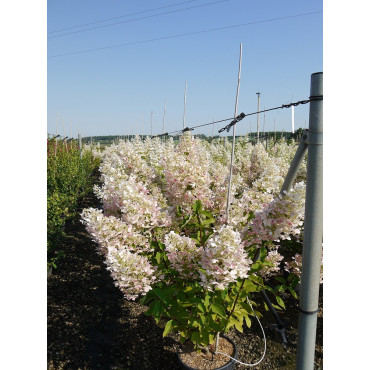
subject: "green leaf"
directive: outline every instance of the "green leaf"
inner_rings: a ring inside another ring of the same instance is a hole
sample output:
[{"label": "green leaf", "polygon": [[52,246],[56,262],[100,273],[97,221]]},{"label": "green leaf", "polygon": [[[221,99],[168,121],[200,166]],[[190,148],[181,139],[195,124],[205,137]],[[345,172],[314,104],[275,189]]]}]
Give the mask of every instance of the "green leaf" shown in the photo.
[{"label": "green leaf", "polygon": [[210,295],[207,294],[205,297],[204,302],[205,307],[208,308],[210,304]]},{"label": "green leaf", "polygon": [[203,225],[206,226],[207,226],[215,222],[215,219],[211,218],[209,219],[207,219],[203,221]]},{"label": "green leaf", "polygon": [[298,299],[297,293],[295,291],[290,285],[288,288],[288,289],[294,298]]},{"label": "green leaf", "polygon": [[191,339],[193,343],[199,344],[201,341],[200,334],[197,330],[196,332],[193,332],[191,336]]},{"label": "green leaf", "polygon": [[193,205],[192,207],[195,212],[198,212],[202,210],[202,205],[200,200],[197,200]]},{"label": "green leaf", "polygon": [[204,304],[200,303],[197,305],[197,308],[203,313],[207,312],[206,311],[206,306],[205,308]]},{"label": "green leaf", "polygon": [[211,310],[215,313],[221,316],[222,317],[226,317],[226,313],[223,307],[219,304],[216,303],[211,306]]},{"label": "green leaf", "polygon": [[154,317],[159,319],[160,317],[163,312],[164,308],[162,302],[158,301],[156,301],[155,304],[152,314]]},{"label": "green leaf", "polygon": [[240,332],[243,333],[243,326],[239,321],[235,321],[235,325],[234,323],[236,329]]},{"label": "green leaf", "polygon": [[275,279],[285,285],[286,284],[286,280],[282,277],[275,277]]},{"label": "green leaf", "polygon": [[244,318],[247,326],[249,327],[247,328],[250,328],[252,323],[251,322],[250,318],[248,317],[250,316],[245,316]]},{"label": "green leaf", "polygon": [[[299,282],[299,277],[297,275],[293,274],[291,275],[293,275],[291,279],[290,286],[294,288],[295,287],[296,287]],[[288,280],[289,282],[289,277]]]},{"label": "green leaf", "polygon": [[207,324],[207,320],[205,316],[204,315],[200,315],[200,319],[202,323],[203,327],[204,326]]},{"label": "green leaf", "polygon": [[209,331],[205,329],[203,330],[202,330],[200,334],[201,334],[202,341],[205,345],[209,345],[210,339]]},{"label": "green leaf", "polygon": [[202,210],[200,213],[204,215],[209,218],[212,218],[213,220],[213,215],[210,211],[206,210]]},{"label": "green leaf", "polygon": [[166,323],[165,328],[163,333],[163,337],[167,336],[171,330],[172,326],[173,320],[170,320]]},{"label": "green leaf", "polygon": [[262,278],[258,276],[254,275],[251,275],[249,276],[247,281],[249,280],[259,285],[264,286],[264,283]]},{"label": "green leaf", "polygon": [[158,264],[160,264],[161,260],[161,258],[162,254],[159,252],[157,252],[156,255],[156,257],[155,257]]},{"label": "green leaf", "polygon": [[276,300],[279,305],[285,309],[285,305],[282,299],[278,296],[276,296]]}]

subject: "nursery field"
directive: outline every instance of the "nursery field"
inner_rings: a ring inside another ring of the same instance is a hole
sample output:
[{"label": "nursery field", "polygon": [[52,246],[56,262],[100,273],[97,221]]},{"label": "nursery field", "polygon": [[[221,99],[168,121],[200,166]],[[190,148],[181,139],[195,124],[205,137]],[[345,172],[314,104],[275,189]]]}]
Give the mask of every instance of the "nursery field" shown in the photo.
[{"label": "nursery field", "polygon": [[[214,369],[230,361],[220,351],[224,348],[223,332],[236,345],[238,360],[253,365],[263,357],[266,342],[265,356],[256,369],[294,369],[296,360],[305,204],[307,156],[304,158],[292,184],[281,190],[296,148],[295,143],[284,140],[253,144],[244,137],[236,142],[234,163],[230,168],[231,143],[218,139],[211,142],[195,138],[188,131],[177,141],[154,138],[123,140],[102,149],[99,145],[85,146],[80,154],[90,156],[95,163],[100,163],[99,172],[92,165],[88,189],[79,200],[76,211],[66,221],[55,248],[62,257],[48,280],[48,369],[180,369],[176,350],[185,342],[188,348],[187,363],[201,370]],[[321,269],[320,293],[315,358],[315,369],[323,369],[322,322],[322,273]],[[281,321],[286,323],[285,344],[280,333],[273,329],[276,318],[271,310],[277,312]],[[236,363],[235,369],[246,367]]]}]

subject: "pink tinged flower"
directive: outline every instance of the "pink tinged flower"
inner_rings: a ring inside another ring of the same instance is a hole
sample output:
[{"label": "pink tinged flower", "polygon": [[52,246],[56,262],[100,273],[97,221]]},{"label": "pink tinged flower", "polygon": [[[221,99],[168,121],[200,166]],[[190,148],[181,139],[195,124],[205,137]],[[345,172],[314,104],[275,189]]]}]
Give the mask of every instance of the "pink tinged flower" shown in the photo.
[{"label": "pink tinged flower", "polygon": [[106,257],[106,263],[116,286],[124,293],[125,298],[132,300],[136,299],[139,295],[147,293],[151,289],[151,285],[158,279],[156,276],[156,269],[151,266],[147,258],[130,252],[123,248],[119,249],[110,250]]},{"label": "pink tinged flower", "polygon": [[214,231],[215,232],[207,242],[205,249],[201,251],[200,267],[206,272],[201,272],[201,285],[209,290],[218,289],[223,289],[239,278],[247,277],[252,262],[247,256],[241,243],[241,238],[239,233],[233,230],[231,226],[222,226]]}]

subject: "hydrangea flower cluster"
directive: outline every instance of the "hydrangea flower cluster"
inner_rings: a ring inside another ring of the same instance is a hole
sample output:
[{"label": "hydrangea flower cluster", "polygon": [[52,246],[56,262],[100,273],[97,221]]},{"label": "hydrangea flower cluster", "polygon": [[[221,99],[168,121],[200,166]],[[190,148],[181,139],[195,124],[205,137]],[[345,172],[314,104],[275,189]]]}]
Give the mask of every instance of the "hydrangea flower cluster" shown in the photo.
[{"label": "hydrangea flower cluster", "polygon": [[267,256],[265,259],[265,261],[273,264],[273,266],[265,266],[259,271],[259,275],[264,278],[265,278],[272,275],[277,272],[280,271],[280,264],[284,257],[279,253],[277,249],[269,251]]},{"label": "hydrangea flower cluster", "polygon": [[171,205],[180,206],[187,211],[191,210],[191,206],[197,199],[202,201],[203,205],[208,208],[212,206],[212,192],[210,188],[211,180],[209,173],[209,156],[199,141],[193,137],[190,133],[186,132],[173,153],[173,155],[165,159],[165,167],[166,195]]},{"label": "hydrangea flower cluster", "polygon": [[305,184],[302,182],[294,185],[294,187],[282,197],[281,194],[260,211],[256,213],[252,223],[243,230],[243,238],[246,246],[259,245],[263,242],[269,242],[287,239],[289,240],[291,235],[297,235],[301,233],[301,226],[303,225],[305,192]]},{"label": "hydrangea flower cluster", "polygon": [[190,238],[185,236],[181,236],[177,234],[173,231],[165,236],[164,241],[165,247],[166,245],[167,256],[171,264],[171,267],[178,271],[181,277],[185,279],[194,279],[198,278],[198,266],[200,258],[200,251],[202,248],[197,246],[194,240]]},{"label": "hydrangea flower cluster", "polygon": [[99,247],[99,252],[104,255],[107,255],[109,247],[110,248],[120,249],[123,245],[129,251],[139,253],[147,253],[152,251],[148,238],[136,231],[135,227],[131,224],[129,224],[113,216],[105,216],[102,211],[93,208],[83,209],[81,218],[86,227],[87,230]]},{"label": "hydrangea flower cluster", "polygon": [[110,249],[106,257],[107,268],[110,272],[115,284],[124,294],[125,298],[131,300],[135,300],[139,295],[147,292],[152,289],[151,285],[159,278],[156,275],[156,269],[150,263],[147,258],[131,252],[123,247],[119,249]]},{"label": "hydrangea flower cluster", "polygon": [[225,225],[215,230],[216,231],[207,242],[205,248],[201,250],[200,268],[199,272],[201,280],[200,284],[209,290],[218,289],[224,290],[230,283],[235,282],[239,278],[246,278],[252,262],[248,257],[241,242],[241,238],[238,232],[233,230],[231,226]]}]

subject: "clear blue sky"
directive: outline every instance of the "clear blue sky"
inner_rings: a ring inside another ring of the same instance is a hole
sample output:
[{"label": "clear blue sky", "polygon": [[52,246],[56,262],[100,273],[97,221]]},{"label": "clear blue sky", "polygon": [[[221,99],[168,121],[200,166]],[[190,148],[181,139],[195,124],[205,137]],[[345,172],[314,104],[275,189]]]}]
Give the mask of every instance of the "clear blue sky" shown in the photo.
[{"label": "clear blue sky", "polygon": [[[140,134],[151,134],[151,111],[153,111],[153,134],[162,133],[165,98],[167,102],[165,132],[182,129],[183,121],[185,81],[187,81],[186,126],[192,126],[234,116],[240,43],[243,44],[242,66],[238,113],[257,111],[257,92],[261,92],[261,109],[309,98],[310,74],[323,70],[323,18],[321,13],[264,22],[262,21],[314,12],[322,10],[322,1],[230,0],[226,1],[208,0],[113,1],[79,0],[48,1],[47,15],[48,29],[48,91],[47,131],[55,134],[59,112],[58,133],[63,134],[60,116],[64,119],[65,135],[76,137],[79,131],[82,136]],[[273,130],[275,118],[277,130],[291,131],[291,109],[284,109],[265,114],[265,130]],[[308,126],[308,104],[295,107],[295,128]],[[250,116],[237,125],[237,135],[256,130],[257,116]],[[161,38],[249,23],[253,24],[165,39]],[[212,135],[212,125],[194,132]],[[68,54],[98,48],[104,49],[73,54]],[[221,123],[215,126],[215,132],[226,124]],[[261,132],[264,118],[261,113],[260,124]],[[104,48],[128,43],[134,44],[109,48]],[[88,28],[96,28],[88,31],[77,32]],[[157,41],[139,42],[159,38]],[[82,27],[74,27],[90,23]]]}]

